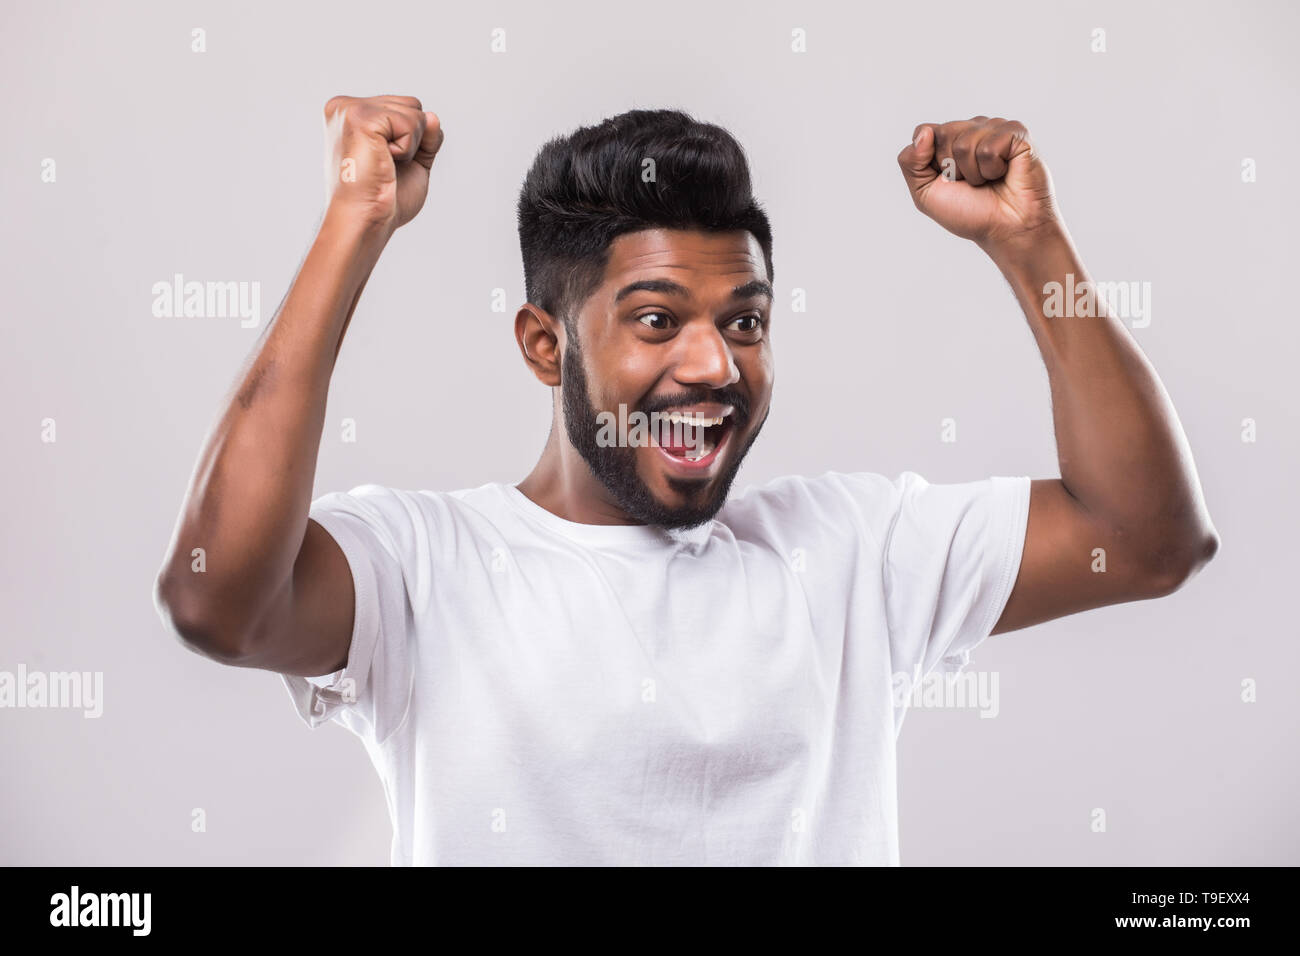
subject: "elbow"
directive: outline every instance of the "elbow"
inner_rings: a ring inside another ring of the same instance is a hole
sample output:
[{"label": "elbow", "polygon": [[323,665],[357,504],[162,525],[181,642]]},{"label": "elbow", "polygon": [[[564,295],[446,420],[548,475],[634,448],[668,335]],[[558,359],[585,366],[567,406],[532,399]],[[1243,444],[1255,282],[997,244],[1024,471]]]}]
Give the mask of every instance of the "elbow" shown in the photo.
[{"label": "elbow", "polygon": [[1165,541],[1179,541],[1176,545],[1167,544],[1159,550],[1150,565],[1151,592],[1153,597],[1164,597],[1178,591],[1202,570],[1218,553],[1221,542],[1217,531],[1209,523],[1194,534],[1170,535]]},{"label": "elbow", "polygon": [[239,666],[246,658],[245,643],[237,632],[225,624],[210,602],[195,590],[193,586],[179,583],[164,571],[155,580],[153,594],[155,609],[168,629],[186,649],[220,663]]}]

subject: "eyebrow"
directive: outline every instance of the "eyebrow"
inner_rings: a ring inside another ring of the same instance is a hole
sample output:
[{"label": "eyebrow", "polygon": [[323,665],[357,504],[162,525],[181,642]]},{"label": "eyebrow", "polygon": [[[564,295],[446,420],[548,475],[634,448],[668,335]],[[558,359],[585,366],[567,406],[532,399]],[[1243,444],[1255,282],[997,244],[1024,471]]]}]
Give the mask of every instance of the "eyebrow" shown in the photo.
[{"label": "eyebrow", "polygon": [[[670,279],[648,279],[635,281],[623,287],[615,296],[615,303],[638,291],[655,292],[689,299],[691,294],[688,288]],[[739,299],[758,297],[773,299],[773,291],[770,283],[765,280],[753,280],[733,288],[730,298]]]}]

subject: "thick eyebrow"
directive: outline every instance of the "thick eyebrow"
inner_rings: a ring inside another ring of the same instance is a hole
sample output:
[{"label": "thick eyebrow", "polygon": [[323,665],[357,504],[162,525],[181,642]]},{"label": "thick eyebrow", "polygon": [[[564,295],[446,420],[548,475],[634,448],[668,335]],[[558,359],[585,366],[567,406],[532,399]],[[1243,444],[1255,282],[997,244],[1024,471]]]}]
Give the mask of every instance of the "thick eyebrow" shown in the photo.
[{"label": "thick eyebrow", "polygon": [[[620,289],[615,298],[615,303],[638,291],[655,292],[685,298],[690,298],[690,290],[671,279],[651,279],[635,281]],[[732,299],[742,299],[762,296],[772,300],[773,292],[770,283],[765,280],[753,280],[735,287],[732,291]]]},{"label": "thick eyebrow", "polygon": [[769,301],[774,298],[771,284],[765,280],[754,280],[735,287],[732,292],[732,299],[743,299],[757,297],[766,297]]}]

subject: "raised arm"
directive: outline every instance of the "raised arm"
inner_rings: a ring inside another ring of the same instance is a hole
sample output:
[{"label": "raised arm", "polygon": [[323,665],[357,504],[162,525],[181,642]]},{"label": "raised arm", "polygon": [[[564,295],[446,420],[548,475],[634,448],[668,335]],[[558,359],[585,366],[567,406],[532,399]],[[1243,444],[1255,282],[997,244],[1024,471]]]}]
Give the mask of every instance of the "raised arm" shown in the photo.
[{"label": "raised arm", "polygon": [[325,530],[308,518],[330,378],[342,339],[364,285],[392,233],[419,212],[427,193],[430,167],[443,139],[438,119],[412,97],[385,96],[363,99],[335,96],[325,107],[331,179],[330,199],[317,234],[280,309],[225,399],[224,411],[203,445],[166,557],[155,584],[155,603],[164,619],[188,648],[224,663],[314,677],[341,668],[347,661],[355,603],[351,573],[342,551]]},{"label": "raised arm", "polygon": [[1128,330],[1096,293],[1056,208],[1050,175],[1021,123],[979,116],[967,121],[918,125],[912,142],[897,157],[917,208],[953,233],[976,242],[996,262],[1013,289],[1033,333],[1048,371],[1061,478],[1033,480],[1024,552],[1018,580],[993,634],[1010,631],[1094,607],[1166,595],[1178,588],[1215,555],[1220,541],[1207,511],[1191,452],[1169,396]]}]

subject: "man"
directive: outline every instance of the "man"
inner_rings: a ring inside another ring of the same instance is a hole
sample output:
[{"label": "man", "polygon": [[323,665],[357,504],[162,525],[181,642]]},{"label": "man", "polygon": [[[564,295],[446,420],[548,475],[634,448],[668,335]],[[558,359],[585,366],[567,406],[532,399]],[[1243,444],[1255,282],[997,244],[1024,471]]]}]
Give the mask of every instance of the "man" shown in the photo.
[{"label": "man", "polygon": [[[1048,283],[1089,281],[1054,204],[1050,176],[1020,123],[988,118],[919,126],[898,159],[916,207],[952,232],[980,244],[1013,287],[1050,373],[1061,479],[995,478],[951,486],[857,472],[781,479],[729,499],[731,481],[768,415],[773,385],[771,228],[752,193],[745,154],[728,132],[675,111],[631,111],[543,146],[518,200],[527,297],[514,322],[523,362],[553,393],[553,427],[536,468],[522,481],[445,493],[367,486],[310,500],[331,370],[360,293],[387,240],[422,207],[442,129],[414,97],[334,98],[325,108],[335,183],[315,242],[203,451],[155,591],[160,611],[187,646],[220,662],[280,672],[310,726],[333,719],[360,735],[384,781],[394,827],[393,864],[898,864],[895,746],[909,687],[932,672],[957,672],[985,637],[1098,606],[1169,595],[1212,557],[1218,545],[1184,435],[1157,377],[1121,323],[1108,315],[1060,318],[1044,304]],[[202,547],[206,571],[191,571],[192,552]]]}]

